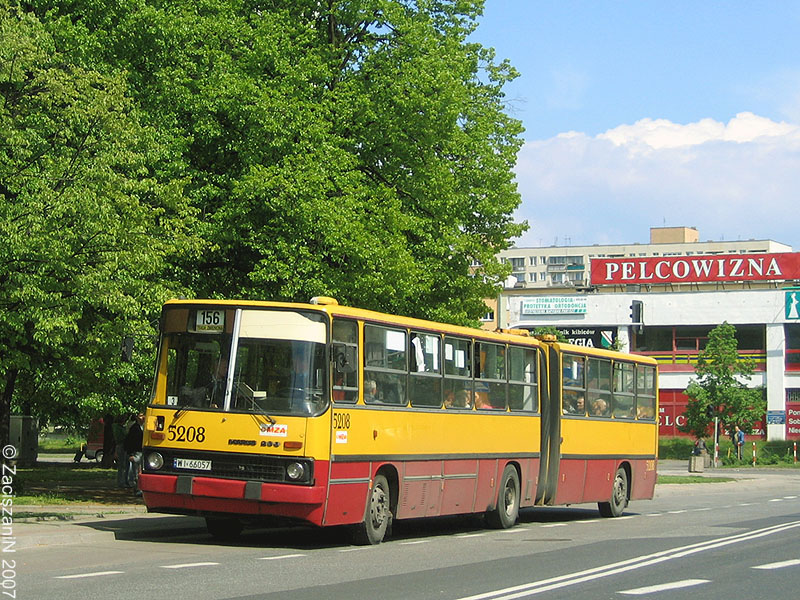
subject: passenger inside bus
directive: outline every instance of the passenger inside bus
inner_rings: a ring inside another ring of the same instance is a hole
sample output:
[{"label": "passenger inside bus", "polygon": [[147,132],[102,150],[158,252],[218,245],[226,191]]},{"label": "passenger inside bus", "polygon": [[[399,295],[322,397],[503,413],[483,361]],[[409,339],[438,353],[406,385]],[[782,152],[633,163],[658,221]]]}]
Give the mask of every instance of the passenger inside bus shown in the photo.
[{"label": "passenger inside bus", "polygon": [[573,391],[565,390],[564,393],[563,411],[565,414],[580,415],[585,415],[585,400],[583,395]]},{"label": "passenger inside bus", "polygon": [[373,403],[379,401],[377,386],[376,380],[365,380],[364,387],[364,398],[366,403]]}]

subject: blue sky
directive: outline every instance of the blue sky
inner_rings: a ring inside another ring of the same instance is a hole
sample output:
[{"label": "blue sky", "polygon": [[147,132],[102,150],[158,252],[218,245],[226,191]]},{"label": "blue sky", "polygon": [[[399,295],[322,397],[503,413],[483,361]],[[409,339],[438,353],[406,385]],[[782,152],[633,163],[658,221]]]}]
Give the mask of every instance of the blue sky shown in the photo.
[{"label": "blue sky", "polygon": [[506,87],[509,112],[524,123],[526,143],[518,159],[517,178],[522,201],[517,218],[527,219],[532,228],[516,244],[531,245],[648,242],[650,226],[695,226],[702,240],[774,239],[800,251],[800,74],[800,1],[761,2],[696,0],[692,2],[488,0],[473,40],[496,49],[498,59],[508,58],[521,76]]}]

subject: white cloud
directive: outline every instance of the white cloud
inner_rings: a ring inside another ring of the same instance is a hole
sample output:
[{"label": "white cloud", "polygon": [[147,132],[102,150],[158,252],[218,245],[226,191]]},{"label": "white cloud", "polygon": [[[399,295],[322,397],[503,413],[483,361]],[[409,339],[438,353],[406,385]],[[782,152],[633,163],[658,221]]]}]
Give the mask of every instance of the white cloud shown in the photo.
[{"label": "white cloud", "polygon": [[751,142],[763,137],[783,138],[788,137],[798,138],[800,134],[800,127],[783,122],[777,123],[769,119],[746,112],[738,114],[726,124],[710,119],[706,119],[686,125],[676,124],[664,119],[643,119],[632,125],[621,125],[596,137],[600,139],[607,139],[618,146],[627,146],[635,148],[645,145],[652,149],[676,148],[687,146],[695,146],[714,141],[736,142],[738,143]]},{"label": "white cloud", "polygon": [[800,218],[800,126],[778,122],[749,113],[741,113],[727,123],[707,119],[684,125],[661,119],[644,119],[632,125],[622,125],[594,137],[574,131],[545,140],[527,142],[521,151],[516,171],[522,202],[517,217],[528,220],[532,228],[517,244],[530,245],[571,244],[648,242],[650,226],[697,226],[702,239],[773,239],[800,249]]}]

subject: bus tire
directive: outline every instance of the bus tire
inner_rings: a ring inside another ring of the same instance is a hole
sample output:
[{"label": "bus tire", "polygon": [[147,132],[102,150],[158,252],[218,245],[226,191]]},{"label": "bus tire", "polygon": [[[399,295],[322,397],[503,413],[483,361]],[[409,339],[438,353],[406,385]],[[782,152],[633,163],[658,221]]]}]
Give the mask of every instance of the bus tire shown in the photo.
[{"label": "bus tire", "polygon": [[519,514],[520,502],[520,486],[519,477],[514,466],[509,464],[504,469],[500,482],[497,503],[495,508],[487,512],[486,517],[487,522],[491,527],[499,529],[506,529],[512,527],[516,522]]},{"label": "bus tire", "polygon": [[374,478],[368,499],[363,522],[353,527],[353,541],[359,545],[374,545],[382,542],[390,526],[392,518],[391,507],[391,493],[388,481],[384,475],[379,474]]},{"label": "bus tire", "polygon": [[619,467],[616,473],[613,485],[610,502],[602,502],[598,503],[598,509],[602,517],[618,517],[622,515],[628,503],[628,477],[627,472],[624,467]]},{"label": "bus tire", "polygon": [[216,540],[225,541],[231,541],[236,539],[241,534],[243,527],[241,521],[234,517],[206,517],[206,525],[208,533]]}]

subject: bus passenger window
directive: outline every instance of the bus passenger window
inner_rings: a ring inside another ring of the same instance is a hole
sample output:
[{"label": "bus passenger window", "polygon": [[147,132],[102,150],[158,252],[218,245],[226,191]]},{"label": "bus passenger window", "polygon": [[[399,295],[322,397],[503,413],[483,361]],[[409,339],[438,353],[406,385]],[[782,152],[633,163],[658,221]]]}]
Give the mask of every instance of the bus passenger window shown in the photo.
[{"label": "bus passenger window", "polygon": [[653,366],[636,365],[637,384],[636,388],[637,416],[638,419],[651,421],[655,420],[656,390],[655,378],[656,370]]},{"label": "bus passenger window", "polygon": [[473,398],[471,368],[471,342],[465,339],[445,337],[443,358],[444,370],[444,403],[446,408],[459,409],[471,409],[473,405]]},{"label": "bus passenger window", "polygon": [[506,370],[505,357],[506,349],[504,345],[479,342],[476,346],[476,359],[478,363],[478,376],[475,381],[474,398],[476,408],[483,409],[506,410]]},{"label": "bus passenger window", "polygon": [[415,407],[442,407],[442,381],[440,371],[440,356],[441,338],[437,335],[422,333],[411,333],[411,339],[409,389],[410,404]]},{"label": "bus passenger window", "polygon": [[634,365],[630,363],[614,362],[613,368],[614,378],[613,401],[613,416],[616,418],[623,418],[632,419],[635,415],[635,390]]},{"label": "bus passenger window", "polygon": [[372,404],[386,404],[402,406],[406,406],[406,384],[408,376],[407,363],[407,334],[405,330],[388,328],[367,324],[364,328],[365,355],[364,376],[366,380],[374,380],[377,388],[377,394],[373,397],[365,397],[365,402]]},{"label": "bus passenger window", "polygon": [[335,318],[333,322],[332,333],[333,381],[333,401],[339,403],[356,403],[358,396],[358,330],[356,321],[346,320]]},{"label": "bus passenger window", "polygon": [[515,347],[511,346],[508,350],[509,368],[509,408],[513,411],[523,411],[534,412],[538,410],[538,396],[536,370],[536,353],[535,349]]},{"label": "bus passenger window", "polygon": [[563,396],[562,401],[564,414],[582,416],[586,416],[586,403],[585,372],[585,357],[564,354],[562,357],[562,374]]},{"label": "bus passenger window", "polygon": [[607,359],[589,358],[587,364],[587,406],[590,416],[599,417],[611,417],[611,361]]}]

